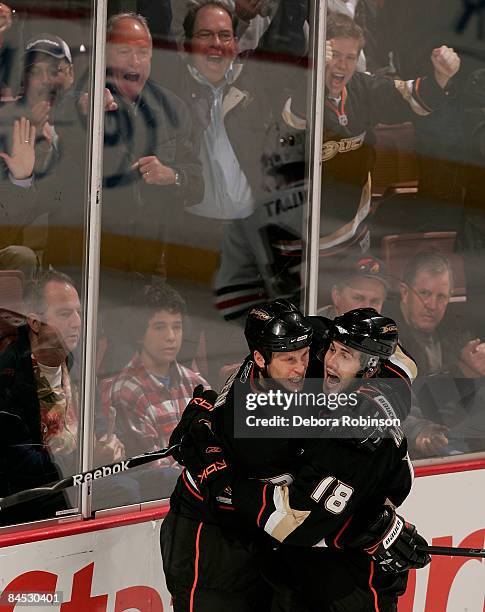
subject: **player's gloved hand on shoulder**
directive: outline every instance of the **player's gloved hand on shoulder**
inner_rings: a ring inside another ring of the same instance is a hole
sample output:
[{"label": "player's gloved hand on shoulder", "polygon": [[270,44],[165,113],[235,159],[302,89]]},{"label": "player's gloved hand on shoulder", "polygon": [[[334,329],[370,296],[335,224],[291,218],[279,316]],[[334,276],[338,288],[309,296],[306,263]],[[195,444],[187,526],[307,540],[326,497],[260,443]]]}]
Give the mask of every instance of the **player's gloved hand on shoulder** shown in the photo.
[{"label": "player's gloved hand on shoulder", "polygon": [[414,568],[424,568],[431,560],[430,556],[426,553],[418,551],[418,546],[427,546],[427,541],[418,534],[415,526],[407,522],[400,516],[396,514],[392,507],[385,505],[362,532],[343,540],[342,544],[344,548],[362,549],[369,554],[381,567],[384,572],[399,573]]},{"label": "player's gloved hand on shoulder", "polygon": [[380,420],[394,419],[399,420],[397,407],[397,395],[392,387],[379,379],[379,386],[362,384],[357,390],[357,405],[347,409],[351,419],[362,418],[362,424],[345,429],[345,436],[362,450],[373,452],[378,449],[385,438],[393,438],[397,445],[403,440],[403,433],[399,427],[387,426],[380,427],[376,423]]},{"label": "player's gloved hand on shoulder", "polygon": [[[197,385],[194,389],[192,398],[185,409],[179,422],[171,434],[169,441],[169,446],[180,445],[184,436],[189,430],[192,424],[200,420],[206,420],[210,422],[215,403],[218,395],[215,391],[209,389],[205,391],[203,385]],[[181,465],[185,465],[183,453],[181,446],[178,450],[174,451],[173,456],[176,461]]]},{"label": "player's gloved hand on shoulder", "polygon": [[225,496],[224,490],[231,485],[232,477],[232,472],[229,464],[225,457],[224,452],[218,439],[211,429],[210,422],[201,419],[194,422],[182,439],[181,450],[186,468],[194,479],[200,491],[206,500],[214,501],[217,496]]}]

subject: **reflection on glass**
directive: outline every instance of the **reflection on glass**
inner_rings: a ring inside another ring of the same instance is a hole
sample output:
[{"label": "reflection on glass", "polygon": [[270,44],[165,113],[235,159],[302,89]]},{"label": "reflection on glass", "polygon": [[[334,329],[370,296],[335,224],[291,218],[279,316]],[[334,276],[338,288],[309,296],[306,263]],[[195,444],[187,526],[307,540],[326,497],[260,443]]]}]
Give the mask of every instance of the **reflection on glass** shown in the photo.
[{"label": "reflection on glass", "polygon": [[[41,17],[22,3],[0,6],[1,77],[0,146],[2,161],[0,188],[0,357],[1,363],[0,402],[2,409],[2,472],[0,480],[1,496],[52,482],[79,471],[83,412],[79,399],[82,376],[81,351],[83,251],[87,182],[85,165],[87,137],[78,105],[77,79],[86,82],[89,77],[87,70],[93,9],[91,1],[77,3],[75,20],[66,2],[66,16],[62,18],[48,12]],[[35,504],[24,504],[1,513],[1,525],[58,516],[78,511],[78,492],[45,497]]]},{"label": "reflection on glass", "polygon": [[[78,444],[81,420],[78,390],[73,374],[74,354],[80,341],[81,319],[79,295],[70,278],[61,272],[50,271],[40,275],[31,285],[26,306],[27,318],[13,316],[10,310],[3,310],[3,317],[6,339],[0,356],[1,368],[0,395],[2,427],[2,496],[53,482],[65,476],[75,473],[78,468]],[[52,517],[72,507],[67,496],[62,492],[34,503],[26,503],[1,513],[2,524]]]},{"label": "reflection on glass", "polygon": [[[307,3],[296,3],[293,12],[279,9],[279,2],[265,2],[245,39],[246,45],[237,46],[243,25],[227,6],[172,3],[171,36],[144,3],[139,4],[140,15],[119,13],[113,1],[108,22],[101,278],[101,311],[108,348],[99,376],[99,411],[116,415],[114,431],[128,455],[165,445],[197,383],[220,388],[226,373],[248,352],[241,328],[249,308],[275,296],[288,296],[299,305],[301,290],[302,233],[306,195],[305,132],[307,69],[297,61],[307,50]],[[132,476],[141,487],[141,500],[170,495],[176,463],[166,464]],[[181,318],[181,306],[151,302],[151,294],[175,294],[187,304],[190,318]],[[167,333],[178,316],[182,326],[168,361]],[[298,112],[285,113],[285,103],[298,91]],[[251,58],[241,55],[241,49],[255,49]],[[127,334],[128,323],[137,335]]]},{"label": "reflection on glass", "polygon": [[[369,3],[344,3],[329,1],[325,98],[325,129],[322,159],[324,165],[319,286],[319,314],[332,318],[356,307],[372,307],[397,321],[401,347],[411,354],[418,367],[410,413],[404,424],[413,458],[440,457],[485,449],[485,434],[477,408],[485,372],[481,340],[482,266],[481,212],[477,197],[483,163],[481,77],[483,57],[478,51],[479,44],[470,28],[455,29],[454,16],[459,15],[459,2],[440,3],[440,18],[432,23],[425,17],[430,8],[417,2],[380,6],[369,13]],[[409,27],[409,36],[401,37],[402,27]]]},{"label": "reflection on glass", "polygon": [[[132,323],[128,339],[132,347],[132,356],[129,362],[117,375],[103,380],[101,384],[102,407],[104,415],[111,415],[116,419],[114,433],[128,457],[167,447],[171,433],[179,421],[195,387],[202,384],[206,389],[209,385],[201,375],[177,362],[183,340],[186,305],[180,294],[164,282],[145,286],[131,303],[132,311],[137,314]],[[131,472],[128,476],[117,476],[116,481],[120,492],[118,505],[162,498],[169,495],[181,471],[178,464],[169,458]],[[115,502],[111,496],[103,501],[95,497],[96,505]]]}]

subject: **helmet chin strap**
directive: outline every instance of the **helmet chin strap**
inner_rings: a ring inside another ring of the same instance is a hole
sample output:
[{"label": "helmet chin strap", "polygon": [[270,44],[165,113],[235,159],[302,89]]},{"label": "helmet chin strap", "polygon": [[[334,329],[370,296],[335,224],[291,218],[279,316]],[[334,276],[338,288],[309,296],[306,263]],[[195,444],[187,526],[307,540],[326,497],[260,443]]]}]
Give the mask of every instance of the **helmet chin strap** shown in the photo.
[{"label": "helmet chin strap", "polygon": [[[270,389],[278,390],[281,389],[286,392],[286,389],[275,380],[271,376],[268,371],[268,367],[271,360],[272,353],[265,351],[258,350],[264,359],[264,368],[262,368],[255,362],[254,362],[261,376],[264,380],[264,387],[269,390]],[[268,361],[268,353],[270,357]]]}]

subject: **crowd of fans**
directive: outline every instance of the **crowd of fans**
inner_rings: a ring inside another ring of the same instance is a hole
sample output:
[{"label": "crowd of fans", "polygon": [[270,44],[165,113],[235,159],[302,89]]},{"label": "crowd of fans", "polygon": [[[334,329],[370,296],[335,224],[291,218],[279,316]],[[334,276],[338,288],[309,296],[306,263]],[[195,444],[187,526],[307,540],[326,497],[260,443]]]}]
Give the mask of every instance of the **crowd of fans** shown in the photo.
[{"label": "crowd of fans", "polygon": [[[107,31],[102,212],[101,271],[94,457],[98,465],[165,446],[196,384],[218,387],[220,366],[234,361],[223,340],[252,306],[279,296],[301,303],[309,172],[308,164],[311,63],[310,1],[304,0],[204,0],[147,2],[138,0],[136,13],[123,13],[123,2],[111,2]],[[403,17],[395,3],[372,0],[328,0],[325,92],[312,92],[325,104],[320,225],[319,314],[332,318],[356,307],[372,307],[398,321],[400,343],[418,363],[412,411],[405,424],[414,459],[485,450],[485,423],[480,405],[485,367],[483,266],[484,236],[482,206],[485,165],[485,58],[452,48],[451,28],[421,17],[422,6],[413,1]],[[0,433],[3,437],[0,461],[0,496],[55,480],[78,469],[81,425],[79,411],[82,279],[88,194],[90,102],[89,17],[83,39],[73,43],[54,21],[35,30],[35,16],[0,3],[0,166],[0,275],[21,270],[25,288],[16,310],[0,296]],[[94,487],[95,506],[167,497],[178,475],[177,463],[168,460],[114,480],[110,488]],[[418,172],[412,185],[394,176],[375,193],[376,145],[382,123],[394,126],[397,150],[403,125],[413,128]],[[404,261],[402,276],[393,278],[380,241],[384,235],[424,232],[418,251]],[[192,270],[212,271],[214,302],[207,320],[188,324],[186,301],[193,316],[198,305],[180,280],[200,281]],[[455,253],[464,263],[467,294],[457,300],[453,292],[456,275],[449,253],[429,246],[427,234],[446,231],[456,232]],[[32,520],[71,510],[77,501],[60,494],[37,507],[21,508],[15,520]],[[418,35],[411,51],[408,37],[397,36],[396,23],[414,17]],[[455,15],[454,0],[433,0],[438,15]],[[188,331],[202,338],[197,351],[183,348]],[[32,231],[40,220],[45,236]],[[2,525],[14,522],[13,517],[2,515]]]}]

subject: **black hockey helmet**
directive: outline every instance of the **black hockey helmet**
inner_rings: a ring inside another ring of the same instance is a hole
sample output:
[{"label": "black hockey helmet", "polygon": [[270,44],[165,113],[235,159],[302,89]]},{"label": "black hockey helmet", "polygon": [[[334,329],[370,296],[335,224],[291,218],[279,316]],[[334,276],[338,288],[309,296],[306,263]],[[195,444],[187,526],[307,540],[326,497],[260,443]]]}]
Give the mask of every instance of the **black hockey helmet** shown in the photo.
[{"label": "black hockey helmet", "polygon": [[295,351],[310,345],[312,337],[312,329],[309,323],[299,309],[286,299],[276,299],[253,308],[248,313],[245,326],[245,335],[250,351],[258,350],[265,357],[266,363],[270,360],[272,352],[288,352]]},{"label": "black hockey helmet", "polygon": [[381,315],[373,308],[361,308],[349,311],[340,316],[335,318],[329,332],[329,340],[334,340],[369,355],[381,358],[388,358],[394,353],[398,342],[398,329],[394,320]]}]

